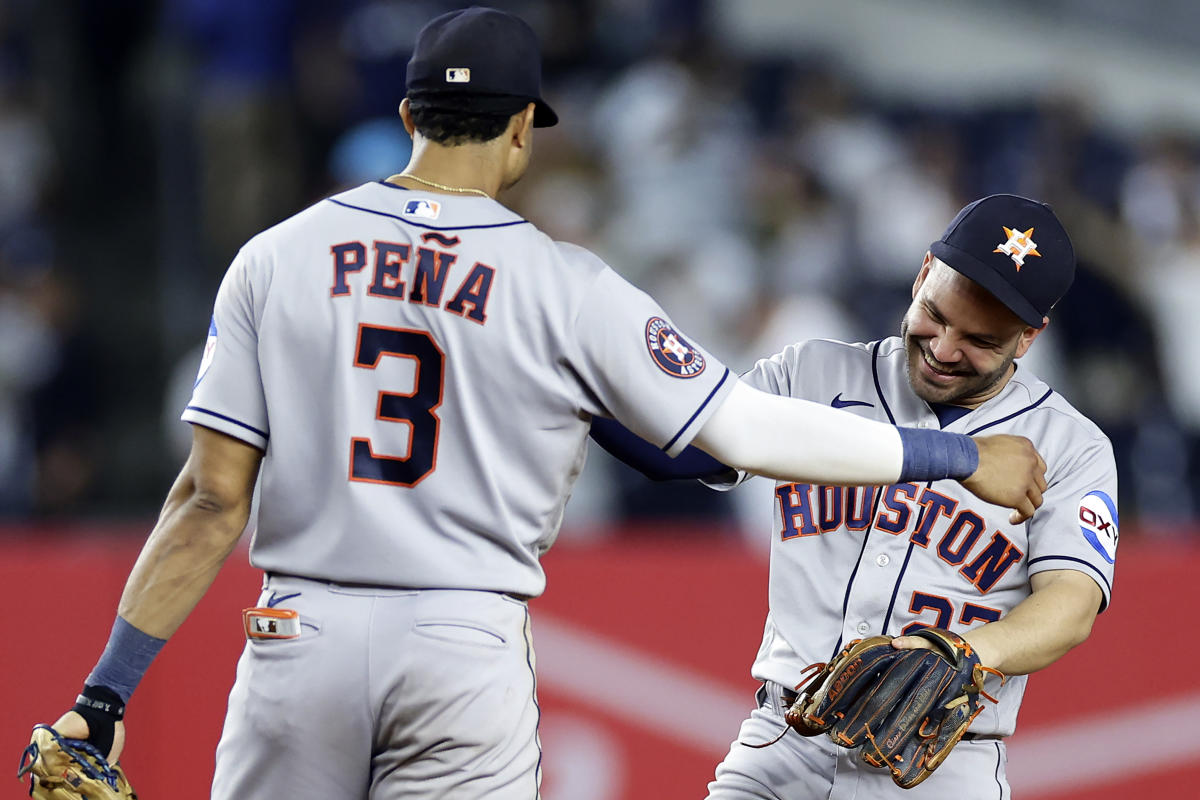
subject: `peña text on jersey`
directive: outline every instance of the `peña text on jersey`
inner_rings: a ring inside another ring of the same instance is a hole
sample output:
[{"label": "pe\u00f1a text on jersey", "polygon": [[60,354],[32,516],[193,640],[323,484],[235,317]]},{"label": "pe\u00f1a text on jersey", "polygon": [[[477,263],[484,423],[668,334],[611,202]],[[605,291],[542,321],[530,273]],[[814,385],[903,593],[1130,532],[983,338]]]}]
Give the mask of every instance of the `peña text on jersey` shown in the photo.
[{"label": "pe\u00f1a text on jersey", "polygon": [[[368,295],[436,307],[441,306],[451,268],[457,260],[456,254],[426,246],[417,247],[414,255],[411,244],[375,240],[371,246],[370,270],[371,280],[366,289]],[[486,308],[495,275],[495,268],[477,261],[457,284],[457,288],[444,306],[444,310],[470,319],[480,324],[487,323]],[[329,295],[334,298],[352,295],[349,275],[363,272],[368,265],[368,247],[360,240],[331,245],[333,280]],[[427,234],[425,238],[433,238],[447,246],[458,245],[458,238]]]}]

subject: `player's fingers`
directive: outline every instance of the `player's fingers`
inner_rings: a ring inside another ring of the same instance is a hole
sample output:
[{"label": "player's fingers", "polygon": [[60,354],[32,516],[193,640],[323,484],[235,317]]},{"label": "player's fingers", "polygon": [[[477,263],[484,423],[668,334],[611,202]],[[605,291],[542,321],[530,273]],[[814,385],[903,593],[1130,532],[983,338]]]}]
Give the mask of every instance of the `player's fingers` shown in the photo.
[{"label": "player's fingers", "polygon": [[1031,503],[1034,509],[1040,508],[1043,503],[1043,491],[1035,486],[1028,491],[1027,496]]},{"label": "player's fingers", "polygon": [[1015,525],[1019,524],[1032,517],[1035,510],[1028,497],[1014,509],[1010,515],[1010,523]]},{"label": "player's fingers", "polygon": [[124,748],[125,742],[125,725],[123,721],[117,721],[114,726],[114,736],[113,745],[107,757],[110,764],[116,764],[119,760]]},{"label": "player's fingers", "polygon": [[934,650],[933,643],[922,637],[910,636],[900,636],[892,639],[891,644],[893,648],[901,650],[922,649]]},{"label": "player's fingers", "polygon": [[1036,479],[1039,489],[1043,492],[1045,492],[1048,486],[1045,477],[1047,466],[1041,455],[1038,453],[1038,470],[1036,474]]}]

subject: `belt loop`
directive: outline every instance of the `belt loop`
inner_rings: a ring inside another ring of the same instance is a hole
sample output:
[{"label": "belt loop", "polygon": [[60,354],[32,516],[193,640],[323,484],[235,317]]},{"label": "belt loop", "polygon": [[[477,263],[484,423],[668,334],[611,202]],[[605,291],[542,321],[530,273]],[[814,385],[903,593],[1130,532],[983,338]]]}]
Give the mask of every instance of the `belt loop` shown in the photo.
[{"label": "belt loop", "polygon": [[756,697],[761,697],[760,704],[760,708],[765,707],[769,707],[772,712],[782,717],[787,710],[784,706],[781,696],[783,687],[779,684],[773,681],[765,681],[759,691]]}]

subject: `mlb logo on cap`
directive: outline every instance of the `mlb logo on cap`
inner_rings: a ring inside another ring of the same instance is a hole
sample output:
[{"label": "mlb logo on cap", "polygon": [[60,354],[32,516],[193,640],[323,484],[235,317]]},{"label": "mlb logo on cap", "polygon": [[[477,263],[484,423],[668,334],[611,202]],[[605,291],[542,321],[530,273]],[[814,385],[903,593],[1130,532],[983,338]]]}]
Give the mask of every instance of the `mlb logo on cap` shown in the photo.
[{"label": "mlb logo on cap", "polygon": [[460,67],[456,68],[447,68],[446,73],[446,83],[469,83],[471,78],[470,73],[470,69],[465,67]]},{"label": "mlb logo on cap", "polygon": [[406,215],[428,219],[437,219],[440,213],[440,203],[429,199],[414,199],[406,202],[402,213]]}]

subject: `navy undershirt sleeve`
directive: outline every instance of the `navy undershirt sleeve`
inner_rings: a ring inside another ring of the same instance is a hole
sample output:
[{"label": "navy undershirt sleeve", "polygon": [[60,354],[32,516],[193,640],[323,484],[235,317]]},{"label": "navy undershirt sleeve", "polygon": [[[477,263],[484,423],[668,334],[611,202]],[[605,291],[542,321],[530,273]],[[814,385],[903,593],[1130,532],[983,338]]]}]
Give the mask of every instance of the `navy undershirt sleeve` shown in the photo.
[{"label": "navy undershirt sleeve", "polygon": [[615,420],[596,416],[592,421],[591,436],[605,450],[618,459],[656,481],[684,479],[712,478],[729,473],[731,469],[695,446],[688,446],[677,456],[673,458],[656,446],[633,433]]}]

